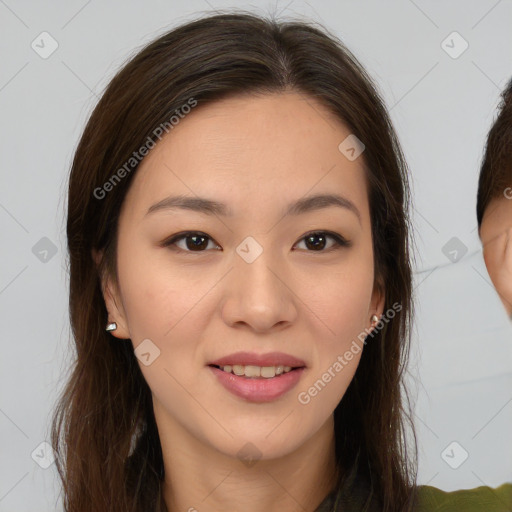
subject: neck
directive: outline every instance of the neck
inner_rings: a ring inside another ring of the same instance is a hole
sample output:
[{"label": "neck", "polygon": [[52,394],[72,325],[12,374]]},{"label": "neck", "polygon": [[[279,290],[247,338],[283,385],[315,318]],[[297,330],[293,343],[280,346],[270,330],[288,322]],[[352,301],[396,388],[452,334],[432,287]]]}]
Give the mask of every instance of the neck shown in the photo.
[{"label": "neck", "polygon": [[168,512],[216,512],[220,510],[243,510],[247,512],[314,512],[335,484],[336,476],[334,433],[334,424],[332,416],[314,435],[294,451],[278,458],[256,460],[251,463],[223,454],[210,445],[206,445],[181,426],[166,419],[164,428],[158,420],[165,472],[165,481],[163,485],[163,494]]}]

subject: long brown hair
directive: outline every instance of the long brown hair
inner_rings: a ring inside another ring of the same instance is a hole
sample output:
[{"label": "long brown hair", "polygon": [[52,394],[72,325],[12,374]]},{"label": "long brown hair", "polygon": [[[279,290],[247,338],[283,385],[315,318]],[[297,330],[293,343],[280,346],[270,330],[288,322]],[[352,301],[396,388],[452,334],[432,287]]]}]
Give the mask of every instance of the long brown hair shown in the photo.
[{"label": "long brown hair", "polygon": [[[241,11],[200,17],[164,34],[136,53],[112,79],[90,117],[75,152],[69,177],[67,231],[70,282],[69,301],[71,326],[76,348],[76,362],[55,411],[52,424],[52,439],[67,512],[165,510],[160,490],[164,474],[162,453],[152,407],[151,392],[142,375],[130,342],[116,339],[106,332],[107,314],[99,276],[108,274],[117,285],[116,266],[117,225],[121,206],[139,163],[133,156],[143,144],[157,143],[156,129],[164,124],[193,98],[199,105],[247,93],[277,93],[293,89],[322,103],[366,145],[362,159],[366,170],[374,252],[375,279],[385,285],[385,310],[399,303],[401,311],[372,337],[364,349],[356,374],[334,413],[337,462],[344,467],[337,485],[338,501],[350,476],[368,484],[365,498],[386,512],[411,510],[416,473],[417,450],[409,398],[404,402],[403,374],[408,360],[413,305],[411,280],[408,170],[397,137],[378,91],[361,65],[343,44],[325,28],[301,21],[277,21]],[[105,251],[98,269],[90,254],[93,249]],[[413,432],[413,451],[407,450],[405,423]],[[107,182],[111,184],[107,193],[98,192]]]}]

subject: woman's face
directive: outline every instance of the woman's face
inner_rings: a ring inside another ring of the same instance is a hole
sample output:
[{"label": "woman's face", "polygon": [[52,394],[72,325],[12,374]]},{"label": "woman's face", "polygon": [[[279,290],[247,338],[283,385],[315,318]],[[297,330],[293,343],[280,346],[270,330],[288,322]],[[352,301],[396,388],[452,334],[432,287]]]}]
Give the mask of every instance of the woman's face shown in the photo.
[{"label": "woman's face", "polygon": [[[232,457],[241,457],[251,442],[262,459],[277,457],[296,449],[326,425],[354,375],[361,356],[359,335],[370,327],[370,316],[383,313],[383,296],[374,290],[374,267],[369,209],[363,161],[353,151],[337,148],[351,133],[312,98],[295,93],[231,98],[195,108],[143,159],[123,204],[119,222],[118,253],[119,291],[109,287],[105,297],[111,320],[119,324],[114,336],[131,339],[144,376],[152,392],[155,414],[161,437],[180,434]],[[223,358],[222,365],[260,363],[266,376],[286,369],[278,366],[305,366],[276,376],[253,378],[233,375],[209,365]],[[176,195],[192,201],[187,208],[171,207]],[[327,231],[348,241],[349,246],[338,245],[328,232],[309,237],[309,233]],[[340,195],[337,205],[330,199],[306,201],[313,196]],[[195,232],[165,247],[173,235]],[[262,360],[257,357],[276,352],[287,354]],[[222,206],[203,206],[200,198]],[[231,355],[240,352],[251,353],[235,360]]]},{"label": "woman's face", "polygon": [[490,201],[484,213],[480,230],[484,258],[489,275],[508,313],[512,315],[512,186],[504,190],[503,196]]}]

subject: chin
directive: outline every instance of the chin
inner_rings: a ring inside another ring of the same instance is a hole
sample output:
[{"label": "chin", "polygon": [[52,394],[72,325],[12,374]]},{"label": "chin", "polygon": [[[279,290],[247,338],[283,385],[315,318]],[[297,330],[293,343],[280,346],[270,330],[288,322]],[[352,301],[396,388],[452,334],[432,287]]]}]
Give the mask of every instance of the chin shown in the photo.
[{"label": "chin", "polygon": [[281,458],[295,451],[305,441],[302,439],[291,437],[292,432],[288,431],[284,431],[279,435],[274,432],[268,435],[268,432],[246,430],[244,433],[233,433],[233,438],[219,440],[219,443],[215,443],[214,448],[229,457],[238,459],[249,467],[257,460],[269,460]]}]

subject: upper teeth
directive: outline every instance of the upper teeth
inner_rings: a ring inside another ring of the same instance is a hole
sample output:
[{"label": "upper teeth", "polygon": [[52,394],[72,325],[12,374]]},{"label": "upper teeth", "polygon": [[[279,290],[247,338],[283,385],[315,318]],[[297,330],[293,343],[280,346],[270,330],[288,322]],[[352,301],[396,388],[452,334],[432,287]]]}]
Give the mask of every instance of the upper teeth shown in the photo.
[{"label": "upper teeth", "polygon": [[221,367],[225,372],[232,373],[239,376],[254,377],[258,377],[271,378],[284,373],[291,371],[292,367],[283,365],[263,367],[252,365],[227,365]]}]

